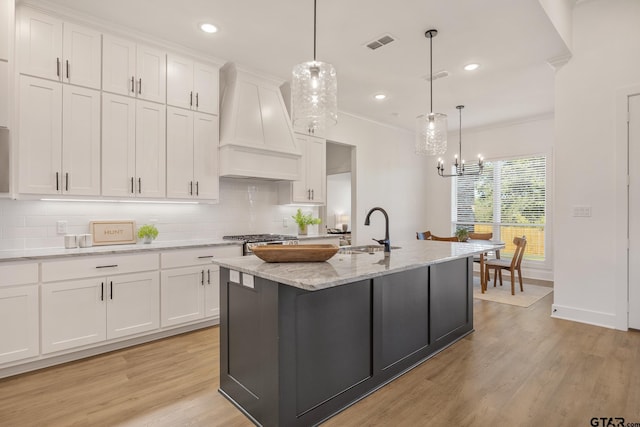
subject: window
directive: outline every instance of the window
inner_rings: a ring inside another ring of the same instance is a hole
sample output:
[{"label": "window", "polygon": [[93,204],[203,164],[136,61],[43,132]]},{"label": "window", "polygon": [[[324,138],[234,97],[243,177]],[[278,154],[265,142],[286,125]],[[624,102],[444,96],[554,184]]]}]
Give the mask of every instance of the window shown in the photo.
[{"label": "window", "polygon": [[[505,242],[506,248],[502,252],[509,256],[514,253],[513,237],[526,235],[527,247],[524,258],[531,261],[545,261],[546,183],[546,157],[540,156],[489,162],[485,162],[484,172],[478,176],[465,175],[455,178],[454,188],[455,198],[452,215],[454,228],[463,227],[473,232],[492,232],[494,237]],[[469,165],[464,168],[471,172],[477,171],[477,165]]]}]

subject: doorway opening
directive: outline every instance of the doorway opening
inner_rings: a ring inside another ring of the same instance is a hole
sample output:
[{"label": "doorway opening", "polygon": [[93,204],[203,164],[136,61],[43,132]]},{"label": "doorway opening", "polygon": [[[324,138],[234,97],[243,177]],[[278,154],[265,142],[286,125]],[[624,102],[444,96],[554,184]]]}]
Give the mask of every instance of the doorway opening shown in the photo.
[{"label": "doorway opening", "polygon": [[326,205],[320,208],[320,214],[328,233],[335,233],[341,236],[341,244],[350,244],[357,232],[357,211],[355,207],[356,193],[355,165],[356,151],[355,146],[327,140],[326,148],[327,198]]}]

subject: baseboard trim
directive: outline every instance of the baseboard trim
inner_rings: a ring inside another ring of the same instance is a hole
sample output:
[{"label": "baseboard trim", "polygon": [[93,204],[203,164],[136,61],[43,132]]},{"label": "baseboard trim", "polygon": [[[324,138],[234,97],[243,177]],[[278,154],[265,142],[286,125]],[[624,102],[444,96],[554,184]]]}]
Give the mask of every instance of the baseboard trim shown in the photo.
[{"label": "baseboard trim", "polygon": [[552,310],[551,317],[553,318],[572,321],[612,329],[616,329],[616,314],[600,312],[555,304],[552,304]]}]

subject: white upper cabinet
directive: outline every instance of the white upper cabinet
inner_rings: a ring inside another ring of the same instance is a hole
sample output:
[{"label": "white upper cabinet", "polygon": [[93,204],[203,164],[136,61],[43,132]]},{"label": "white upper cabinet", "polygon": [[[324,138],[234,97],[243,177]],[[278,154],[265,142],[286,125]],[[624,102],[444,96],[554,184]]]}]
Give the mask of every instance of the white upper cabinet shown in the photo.
[{"label": "white upper cabinet", "polygon": [[25,76],[20,76],[20,96],[19,187],[21,193],[42,194],[99,195],[100,183],[100,92],[89,89],[72,86],[64,86],[59,83]]},{"label": "white upper cabinet", "polygon": [[216,116],[189,111],[173,107],[167,107],[167,198],[191,198],[211,200],[218,200],[219,186],[217,165],[218,139],[218,120]]},{"label": "white upper cabinet", "polygon": [[167,104],[174,106],[212,114],[218,114],[219,110],[218,106],[219,92],[219,68],[195,62],[189,59],[169,54],[167,57]]},{"label": "white upper cabinet", "polygon": [[13,6],[14,0],[0,0],[0,60],[8,61],[9,57],[9,41],[12,39],[11,34],[13,15]]},{"label": "white upper cabinet", "polygon": [[103,90],[118,94],[132,96],[151,101],[164,103],[166,98],[166,56],[165,52],[143,45],[138,45],[127,40],[105,35],[103,39]]},{"label": "white upper cabinet", "polygon": [[104,93],[102,101],[102,196],[165,198],[165,106],[122,96]]},{"label": "white upper cabinet", "polygon": [[326,140],[318,137],[296,133],[296,141],[302,153],[302,164],[301,173],[302,179],[291,182],[283,182],[279,183],[279,203],[283,204],[298,203],[321,205],[326,204]]},{"label": "white upper cabinet", "polygon": [[97,89],[100,89],[101,57],[101,33],[88,28],[64,22],[48,15],[26,8],[20,9],[18,50],[19,66],[20,73]]}]

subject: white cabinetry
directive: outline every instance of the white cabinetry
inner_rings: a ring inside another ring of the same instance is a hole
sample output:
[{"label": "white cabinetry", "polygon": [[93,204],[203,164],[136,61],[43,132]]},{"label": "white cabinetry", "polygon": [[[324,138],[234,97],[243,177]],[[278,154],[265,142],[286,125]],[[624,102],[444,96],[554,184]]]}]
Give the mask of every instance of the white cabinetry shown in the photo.
[{"label": "white cabinetry", "polygon": [[215,257],[242,256],[241,246],[222,246],[224,247],[205,248],[194,250],[184,250],[162,253],[161,258],[162,269],[161,274],[161,327],[173,326],[206,318],[219,316],[219,267],[210,262]]},{"label": "white cabinetry", "polygon": [[219,196],[218,163],[218,116],[194,112],[173,107],[167,107],[167,198],[194,198],[204,200],[216,200]]},{"label": "white cabinetry", "polygon": [[132,98],[104,93],[102,109],[102,195],[107,196],[164,198],[166,193],[165,186],[166,151],[165,140],[165,106]]},{"label": "white cabinetry", "polygon": [[173,55],[167,55],[167,104],[182,108],[190,109],[212,114],[218,114],[219,110],[219,68],[195,62],[189,59]]},{"label": "white cabinetry", "polygon": [[166,98],[166,56],[165,52],[143,45],[139,45],[127,40],[105,35],[103,39],[102,86],[103,91],[135,97],[150,101],[164,103]]},{"label": "white cabinetry", "polygon": [[[47,262],[42,264],[42,287],[42,353],[49,353],[97,343],[102,341],[150,331],[159,328],[159,301],[158,254],[145,254],[141,255],[103,257],[88,257],[80,259]],[[137,270],[142,272],[131,273]]]},{"label": "white cabinetry", "polygon": [[8,127],[9,97],[9,65],[7,61],[0,59],[0,127]]},{"label": "white cabinetry", "polygon": [[39,355],[39,318],[38,263],[17,263],[0,266],[0,365]]},{"label": "white cabinetry", "polygon": [[9,127],[8,116],[10,102],[9,99],[9,67],[10,45],[12,45],[13,38],[14,0],[0,0],[0,127]]},{"label": "white cabinetry", "polygon": [[101,57],[101,34],[89,28],[67,23],[48,15],[23,7],[20,11],[18,49],[20,73],[97,89],[100,89]]},{"label": "white cabinetry", "polygon": [[100,187],[100,92],[92,90],[25,76],[20,76],[20,141],[19,145],[20,171],[19,189],[21,193],[43,194],[98,195]]},{"label": "white cabinetry", "polygon": [[318,137],[296,133],[295,135],[297,144],[302,154],[302,169],[301,173],[302,179],[298,181],[279,183],[279,200],[280,204],[299,203],[322,205],[326,203],[326,140]]}]

